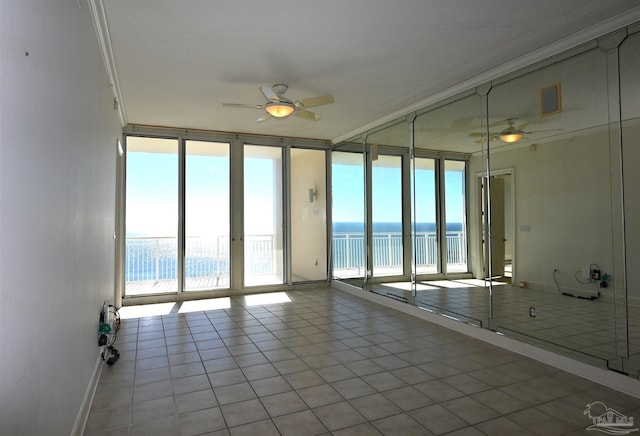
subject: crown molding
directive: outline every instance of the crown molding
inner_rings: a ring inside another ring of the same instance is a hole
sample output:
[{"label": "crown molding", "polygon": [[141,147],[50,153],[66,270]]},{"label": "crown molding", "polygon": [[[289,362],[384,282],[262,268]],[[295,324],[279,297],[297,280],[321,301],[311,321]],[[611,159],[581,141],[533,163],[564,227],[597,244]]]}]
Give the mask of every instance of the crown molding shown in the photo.
[{"label": "crown molding", "polygon": [[122,127],[128,124],[124,102],[121,91],[118,76],[108,25],[108,21],[106,15],[103,0],[87,0],[96,33],[98,43],[103,59],[110,86],[116,102],[115,108],[118,112]]}]

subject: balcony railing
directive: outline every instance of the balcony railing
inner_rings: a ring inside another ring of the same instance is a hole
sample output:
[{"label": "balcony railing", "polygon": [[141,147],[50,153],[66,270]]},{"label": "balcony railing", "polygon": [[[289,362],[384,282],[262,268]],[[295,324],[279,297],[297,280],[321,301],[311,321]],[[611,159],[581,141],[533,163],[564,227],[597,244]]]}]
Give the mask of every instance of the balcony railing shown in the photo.
[{"label": "balcony railing", "polygon": [[[334,270],[347,269],[364,269],[364,235],[360,233],[333,233],[333,260]],[[402,257],[403,253],[401,233],[387,233],[373,233],[373,259],[374,267],[391,268],[402,267]],[[437,263],[437,238],[435,232],[420,232],[415,234],[416,245],[416,267],[435,267]],[[466,232],[460,231],[451,231],[446,234],[447,254],[447,265],[466,265],[467,261],[466,243]]]},{"label": "balcony railing", "polygon": [[[125,280],[127,286],[149,282],[175,281],[177,277],[177,241],[175,237],[134,237],[126,239]],[[210,238],[196,237],[187,237],[185,243],[185,279],[188,284],[197,279],[210,279],[203,287],[228,287],[230,270],[230,243],[228,237],[219,236]],[[345,270],[364,270],[364,237],[362,233],[333,233],[333,263],[334,271]],[[254,235],[245,237],[245,255],[248,260],[244,265],[250,275],[274,274],[276,266],[274,251],[275,235]],[[374,268],[402,268],[402,235],[398,233],[374,233],[373,238]],[[436,232],[416,233],[416,258],[418,267],[435,267],[438,253]],[[466,265],[466,232],[447,232],[447,264]]]}]

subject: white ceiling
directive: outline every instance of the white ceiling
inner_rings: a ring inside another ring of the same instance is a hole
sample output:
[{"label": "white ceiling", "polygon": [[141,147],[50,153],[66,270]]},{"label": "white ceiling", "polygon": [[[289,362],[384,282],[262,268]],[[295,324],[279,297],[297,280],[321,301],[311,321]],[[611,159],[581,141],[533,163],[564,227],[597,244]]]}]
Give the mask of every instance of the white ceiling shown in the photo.
[{"label": "white ceiling", "polygon": [[[220,0],[90,0],[108,68],[126,123],[282,136],[341,140],[446,96],[594,38],[640,19],[638,0]],[[223,102],[258,104],[266,102],[257,87],[283,83],[290,85],[286,96],[293,100],[330,93],[336,103],[311,109],[323,117],[316,122],[294,117],[257,123],[260,110],[222,107]]]}]

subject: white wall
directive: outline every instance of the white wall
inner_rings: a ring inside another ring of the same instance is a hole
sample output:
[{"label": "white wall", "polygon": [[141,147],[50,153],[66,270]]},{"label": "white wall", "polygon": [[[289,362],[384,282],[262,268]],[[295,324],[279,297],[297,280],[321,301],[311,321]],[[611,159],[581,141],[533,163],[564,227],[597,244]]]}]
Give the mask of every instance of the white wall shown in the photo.
[{"label": "white wall", "polygon": [[10,435],[65,435],[71,432],[98,360],[97,333],[99,310],[104,299],[113,295],[115,175],[116,143],[120,127],[87,5],[73,0],[1,0],[0,5],[0,145],[0,346],[3,356],[0,360],[0,433]]},{"label": "white wall", "polygon": [[[324,152],[316,150],[291,149],[291,196],[292,272],[295,280],[323,280],[327,279],[326,216],[326,186]],[[317,193],[313,203],[308,203],[308,190],[314,188]]]},{"label": "white wall", "polygon": [[[582,285],[576,281],[574,275],[583,265],[598,264],[605,273],[613,274],[612,231],[612,219],[609,199],[611,195],[608,131],[603,128],[592,132],[538,145],[533,152],[527,147],[492,154],[492,169],[515,168],[515,269],[517,273],[516,282],[525,281],[535,288],[555,291],[553,269],[558,268],[557,278],[564,291],[594,292],[594,285]],[[478,160],[474,159],[474,172],[478,169]]]}]

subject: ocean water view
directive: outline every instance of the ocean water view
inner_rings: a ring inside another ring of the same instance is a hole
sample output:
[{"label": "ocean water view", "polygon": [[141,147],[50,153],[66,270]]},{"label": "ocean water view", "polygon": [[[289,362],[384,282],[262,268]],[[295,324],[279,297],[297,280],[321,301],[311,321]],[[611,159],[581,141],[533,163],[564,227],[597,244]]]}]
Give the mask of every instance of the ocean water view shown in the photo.
[{"label": "ocean water view", "polygon": [[[333,233],[364,233],[364,223],[360,222],[335,222],[333,225]],[[394,233],[402,231],[402,223],[398,222],[373,222],[373,233]],[[436,227],[435,223],[429,222],[419,222],[414,224],[416,233],[434,232],[436,231]],[[463,230],[463,223],[447,223],[446,228],[447,232],[459,232]]]}]

